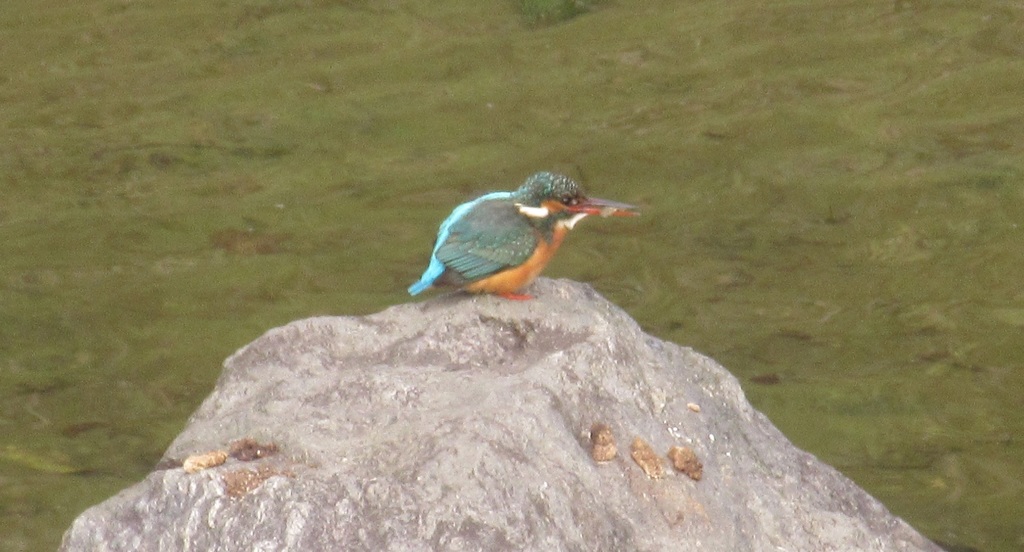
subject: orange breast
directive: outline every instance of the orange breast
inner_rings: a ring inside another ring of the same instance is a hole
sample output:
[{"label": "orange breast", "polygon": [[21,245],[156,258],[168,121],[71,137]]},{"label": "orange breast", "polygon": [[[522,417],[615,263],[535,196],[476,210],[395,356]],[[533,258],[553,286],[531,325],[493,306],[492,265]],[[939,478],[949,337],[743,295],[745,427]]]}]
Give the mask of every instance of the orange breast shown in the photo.
[{"label": "orange breast", "polygon": [[564,239],[567,232],[566,228],[559,226],[553,232],[552,240],[548,242],[542,238],[538,239],[539,245],[533,254],[521,265],[510,268],[465,286],[465,290],[477,293],[515,293],[532,282],[542,271],[554,255]]}]

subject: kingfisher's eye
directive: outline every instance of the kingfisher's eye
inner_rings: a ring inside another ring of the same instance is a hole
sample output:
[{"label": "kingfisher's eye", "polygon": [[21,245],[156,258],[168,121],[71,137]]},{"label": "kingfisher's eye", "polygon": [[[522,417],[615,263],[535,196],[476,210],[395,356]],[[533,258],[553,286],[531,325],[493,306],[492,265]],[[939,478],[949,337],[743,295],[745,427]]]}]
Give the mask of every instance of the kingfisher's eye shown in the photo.
[{"label": "kingfisher's eye", "polygon": [[561,204],[568,206],[573,206],[579,203],[578,198],[574,195],[566,194],[561,197]]}]

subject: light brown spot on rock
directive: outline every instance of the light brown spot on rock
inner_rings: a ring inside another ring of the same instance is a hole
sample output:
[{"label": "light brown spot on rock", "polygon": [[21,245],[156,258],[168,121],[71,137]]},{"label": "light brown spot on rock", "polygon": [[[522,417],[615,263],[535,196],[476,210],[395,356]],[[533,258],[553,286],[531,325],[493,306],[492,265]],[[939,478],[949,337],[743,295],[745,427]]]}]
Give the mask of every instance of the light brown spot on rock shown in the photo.
[{"label": "light brown spot on rock", "polygon": [[657,479],[664,476],[664,470],[662,460],[648,442],[637,436],[631,444],[631,455],[633,459],[641,468],[648,477]]},{"label": "light brown spot on rock", "polygon": [[192,455],[185,459],[182,465],[185,472],[191,474],[203,470],[224,464],[228,457],[227,452],[220,450],[206,452]]},{"label": "light brown spot on rock", "polygon": [[615,458],[617,454],[617,448],[614,437],[610,427],[606,424],[600,423],[594,423],[590,429],[591,455],[596,462],[607,462]]},{"label": "light brown spot on rock", "polygon": [[668,456],[671,461],[675,469],[685,474],[695,481],[699,481],[702,477],[702,473],[703,465],[698,459],[694,451],[688,447],[674,446],[668,450]]}]

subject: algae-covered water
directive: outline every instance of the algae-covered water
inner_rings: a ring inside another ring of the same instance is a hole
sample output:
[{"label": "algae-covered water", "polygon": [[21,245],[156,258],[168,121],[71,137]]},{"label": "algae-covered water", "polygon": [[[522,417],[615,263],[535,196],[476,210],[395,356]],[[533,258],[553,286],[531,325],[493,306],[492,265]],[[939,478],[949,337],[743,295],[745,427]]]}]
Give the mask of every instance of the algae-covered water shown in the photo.
[{"label": "algae-covered water", "polygon": [[543,16],[545,1],[295,1],[5,0],[0,12],[0,550],[52,550],[75,515],[145,476],[213,384],[225,357],[269,328],[309,315],[363,315],[409,299],[404,290],[423,269],[437,223],[454,205],[480,192],[512,188],[534,170],[560,170],[579,178],[593,194],[643,206],[639,219],[584,221],[546,273],[591,283],[654,334],[715,356],[740,378],[750,398],[797,444],[840,469],[927,535],[957,550],[1014,551],[1024,547],[1024,247],[1024,9],[1019,2],[866,1],[598,2],[568,20]]}]

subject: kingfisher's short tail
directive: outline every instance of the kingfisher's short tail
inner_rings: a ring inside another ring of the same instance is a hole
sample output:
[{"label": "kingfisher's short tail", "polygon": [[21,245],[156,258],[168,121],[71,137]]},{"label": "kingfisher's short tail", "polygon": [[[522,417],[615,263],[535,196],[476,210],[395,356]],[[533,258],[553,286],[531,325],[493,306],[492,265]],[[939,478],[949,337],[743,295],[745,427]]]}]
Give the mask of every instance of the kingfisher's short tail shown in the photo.
[{"label": "kingfisher's short tail", "polygon": [[416,295],[422,292],[427,289],[431,286],[433,282],[425,279],[421,279],[421,280],[411,285],[408,289],[408,293],[411,295]]},{"label": "kingfisher's short tail", "polygon": [[445,270],[445,266],[433,255],[429,264],[419,281],[411,285],[408,289],[409,295],[416,295],[429,288],[441,277]]}]

